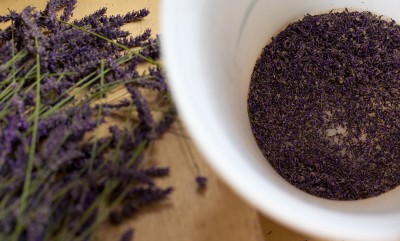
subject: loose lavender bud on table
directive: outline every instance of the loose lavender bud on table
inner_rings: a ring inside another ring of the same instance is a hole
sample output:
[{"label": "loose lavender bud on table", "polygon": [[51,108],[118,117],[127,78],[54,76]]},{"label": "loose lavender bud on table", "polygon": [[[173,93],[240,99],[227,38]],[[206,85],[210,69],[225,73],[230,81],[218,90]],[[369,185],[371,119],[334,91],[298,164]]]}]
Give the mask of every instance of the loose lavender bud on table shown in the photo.
[{"label": "loose lavender bud on table", "polygon": [[281,32],[263,49],[252,74],[248,99],[248,112],[252,130],[256,140],[265,157],[279,174],[291,184],[308,193],[323,198],[338,200],[357,200],[376,196],[391,190],[400,184],[400,120],[398,115],[400,106],[400,26],[393,21],[387,21],[380,17],[368,12],[346,12],[333,12],[313,16],[307,15],[301,20],[290,24]]},{"label": "loose lavender bud on table", "polygon": [[196,182],[198,186],[198,188],[203,189],[207,187],[207,185],[208,179],[206,177],[202,176],[197,176],[195,179]]},{"label": "loose lavender bud on table", "polygon": [[134,233],[133,229],[128,229],[122,236],[120,240],[121,241],[132,241],[133,239]]}]

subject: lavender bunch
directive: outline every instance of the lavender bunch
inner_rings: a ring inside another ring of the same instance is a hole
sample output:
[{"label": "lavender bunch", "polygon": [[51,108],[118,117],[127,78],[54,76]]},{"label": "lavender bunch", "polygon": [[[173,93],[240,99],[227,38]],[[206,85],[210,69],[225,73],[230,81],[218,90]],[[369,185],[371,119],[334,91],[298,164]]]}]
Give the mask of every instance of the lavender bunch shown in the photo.
[{"label": "lavender bunch", "polygon": [[[149,11],[145,9],[130,12],[124,15],[106,16],[106,8],[101,9],[79,20],[70,21],[77,0],[50,0],[43,12],[27,6],[20,14],[12,10],[7,16],[0,16],[0,22],[8,22],[9,26],[0,31],[0,141],[2,145],[0,153],[0,240],[89,240],[93,238],[96,228],[106,221],[117,224],[137,213],[141,208],[163,199],[173,190],[169,187],[165,188],[155,186],[154,179],[168,175],[170,169],[161,167],[147,167],[143,164],[144,152],[149,144],[168,130],[175,120],[176,112],[168,92],[163,68],[159,62],[159,38],[152,38],[150,29],[135,37],[121,28],[124,24],[139,21],[148,15]],[[123,91],[129,96],[111,100],[109,95],[110,91]],[[98,128],[107,125],[110,132],[102,138],[98,136]],[[156,103],[149,101],[145,94],[146,90],[157,96]],[[123,235],[122,240],[131,240],[134,231],[129,230]],[[137,71],[137,67],[145,63],[148,70],[141,74]],[[124,113],[125,118],[117,117]]]}]

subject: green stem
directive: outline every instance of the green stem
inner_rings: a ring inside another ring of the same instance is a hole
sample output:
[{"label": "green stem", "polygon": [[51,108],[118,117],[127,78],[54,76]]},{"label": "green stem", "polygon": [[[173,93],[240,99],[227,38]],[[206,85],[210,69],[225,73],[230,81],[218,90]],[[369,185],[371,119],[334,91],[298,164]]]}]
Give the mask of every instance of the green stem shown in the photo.
[{"label": "green stem", "polygon": [[[40,71],[40,57],[38,53],[36,55],[36,63],[37,67],[36,78],[36,101],[35,105],[34,124],[30,149],[29,150],[29,159],[26,170],[26,174],[23,189],[21,196],[20,213],[18,218],[17,223],[13,237],[13,239],[18,239],[19,236],[23,229],[23,217],[28,204],[28,196],[30,187],[32,170],[33,170],[33,164],[35,156],[36,145],[37,141],[37,129],[39,119],[40,101],[40,78],[41,80]],[[38,50],[38,40],[35,36],[35,45]]]},{"label": "green stem", "polygon": [[[89,163],[89,173],[93,172],[92,171],[94,158],[95,158],[97,149],[98,141],[98,129],[100,125],[102,110],[102,105],[100,105],[98,109],[98,111],[96,121],[96,127],[94,144],[93,144],[91,156]],[[104,91],[103,90],[104,82],[104,60],[102,59],[100,63],[100,92]],[[103,98],[104,98],[104,96],[100,97]]]},{"label": "green stem", "polygon": [[[37,81],[36,86],[36,98],[34,117],[34,125],[31,144],[29,152],[29,160],[26,172],[26,176],[22,195],[21,208],[22,212],[23,210],[24,212],[27,205],[27,195],[29,192],[31,177],[35,155],[36,146],[37,140],[37,134],[38,128],[37,128],[39,120],[40,100],[41,100],[40,93],[40,78],[41,80],[40,71],[40,57],[38,53],[36,55],[37,66],[36,77]],[[38,41],[36,36],[35,39],[36,48],[38,48]]]},{"label": "green stem", "polygon": [[[189,154],[189,158],[191,161],[194,168],[195,172],[196,175],[200,175],[200,169],[197,163],[191,148],[189,143],[189,139],[187,139],[183,138],[184,145],[186,149],[188,154]],[[176,122],[180,133],[182,134],[184,133],[184,129],[182,125],[179,120]]]}]

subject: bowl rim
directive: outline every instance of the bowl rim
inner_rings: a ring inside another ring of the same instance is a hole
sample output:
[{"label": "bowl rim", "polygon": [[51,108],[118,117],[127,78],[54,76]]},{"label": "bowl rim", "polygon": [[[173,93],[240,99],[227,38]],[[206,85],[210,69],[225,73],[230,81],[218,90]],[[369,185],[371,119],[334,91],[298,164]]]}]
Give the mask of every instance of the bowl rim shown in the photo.
[{"label": "bowl rim", "polygon": [[[188,81],[186,77],[190,75],[182,56],[196,54],[197,49],[190,49],[182,47],[179,31],[180,24],[188,24],[189,21],[180,21],[180,12],[189,10],[184,8],[188,2],[171,0],[161,2],[161,23],[162,38],[161,45],[171,92],[181,118],[185,124],[186,128],[212,168],[236,193],[264,214],[272,218],[285,226],[307,234],[326,238],[360,240],[366,241],[371,240],[395,240],[399,238],[399,233],[398,229],[399,219],[398,215],[392,214],[366,214],[348,213],[325,209],[292,197],[286,193],[275,188],[256,172],[244,164],[245,160],[238,160],[238,155],[234,155],[235,149],[230,152],[223,152],[225,139],[217,134],[203,131],[212,129],[207,121],[201,118],[202,114],[198,107],[198,103],[187,90]],[[261,184],[267,186],[269,185],[276,200],[270,199],[271,193],[261,192],[256,187]],[[242,164],[235,167],[226,165],[226,159],[233,159]],[[251,173],[253,178],[237,178],[242,172]],[[193,76],[190,81],[201,81],[201,76]]]}]

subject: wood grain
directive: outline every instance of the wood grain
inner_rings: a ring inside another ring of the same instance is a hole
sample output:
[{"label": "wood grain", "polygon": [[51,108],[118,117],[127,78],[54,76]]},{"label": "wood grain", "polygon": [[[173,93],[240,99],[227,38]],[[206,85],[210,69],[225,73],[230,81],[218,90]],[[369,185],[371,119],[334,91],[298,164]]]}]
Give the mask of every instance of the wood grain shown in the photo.
[{"label": "wood grain", "polygon": [[[115,231],[121,232],[131,226],[137,230],[135,234],[136,240],[157,241],[162,240],[203,241],[201,240],[216,241],[224,240],[237,241],[247,240],[252,241],[263,241],[258,217],[256,211],[245,203],[223,184],[209,168],[190,140],[177,134],[168,133],[151,148],[148,160],[153,161],[160,165],[171,167],[171,176],[159,183],[164,186],[172,186],[176,189],[167,201],[148,209],[137,217],[116,228],[108,227],[100,231],[99,236],[106,240],[114,240]],[[202,174],[208,177],[209,181],[207,190],[199,192],[194,181],[195,171],[188,150],[188,145],[191,149]],[[172,132],[178,132],[176,125]]]}]

